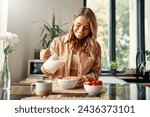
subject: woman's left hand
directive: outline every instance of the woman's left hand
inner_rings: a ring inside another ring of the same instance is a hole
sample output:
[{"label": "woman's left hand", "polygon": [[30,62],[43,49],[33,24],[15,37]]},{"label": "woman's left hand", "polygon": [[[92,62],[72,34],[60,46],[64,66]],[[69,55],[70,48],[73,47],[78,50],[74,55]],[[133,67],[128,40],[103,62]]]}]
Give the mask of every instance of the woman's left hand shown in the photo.
[{"label": "woman's left hand", "polygon": [[86,81],[81,77],[78,82],[76,86],[78,88],[79,88],[83,87],[83,83]]}]

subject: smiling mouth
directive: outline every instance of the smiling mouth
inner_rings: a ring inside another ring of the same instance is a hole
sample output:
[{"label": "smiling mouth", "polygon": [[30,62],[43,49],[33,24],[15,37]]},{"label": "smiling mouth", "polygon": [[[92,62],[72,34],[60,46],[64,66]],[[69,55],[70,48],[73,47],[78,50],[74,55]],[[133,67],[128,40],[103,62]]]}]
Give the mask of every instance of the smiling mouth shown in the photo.
[{"label": "smiling mouth", "polygon": [[77,33],[78,36],[82,36],[84,34]]}]

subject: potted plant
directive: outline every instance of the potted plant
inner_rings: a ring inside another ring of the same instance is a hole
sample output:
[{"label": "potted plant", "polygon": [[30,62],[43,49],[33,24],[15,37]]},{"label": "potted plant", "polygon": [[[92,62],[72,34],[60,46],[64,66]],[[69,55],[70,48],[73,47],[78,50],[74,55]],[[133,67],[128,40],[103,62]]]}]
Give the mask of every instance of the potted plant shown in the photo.
[{"label": "potted plant", "polygon": [[66,34],[67,32],[60,28],[62,26],[57,25],[55,21],[55,12],[52,17],[52,24],[51,25],[47,22],[45,22],[44,20],[43,25],[40,30],[41,30],[40,33],[41,38],[42,37],[41,41],[40,41],[42,48],[48,48],[50,44],[53,40],[55,37]]},{"label": "potted plant", "polygon": [[147,61],[150,61],[150,51],[148,49],[147,51],[146,49],[145,54],[147,58]]},{"label": "potted plant", "polygon": [[150,51],[148,50],[146,50],[145,53],[147,62],[146,63],[146,69],[149,70],[150,70]]},{"label": "potted plant", "polygon": [[[56,25],[55,18],[55,11],[52,16],[52,22],[51,24],[47,23],[49,22],[43,21],[42,27],[40,29],[40,35],[41,39],[39,45],[40,43],[40,48],[43,49],[44,49],[48,48],[51,43],[55,37],[63,35],[67,33],[67,31],[63,31],[65,30],[61,29],[61,25],[60,27],[57,23]],[[39,59],[39,55],[40,49],[35,49],[35,53],[34,57],[35,59]],[[66,24],[66,23],[62,25],[62,26]]]},{"label": "potted plant", "polygon": [[116,75],[117,70],[119,67],[119,63],[116,61],[110,61],[110,68],[112,75]]}]

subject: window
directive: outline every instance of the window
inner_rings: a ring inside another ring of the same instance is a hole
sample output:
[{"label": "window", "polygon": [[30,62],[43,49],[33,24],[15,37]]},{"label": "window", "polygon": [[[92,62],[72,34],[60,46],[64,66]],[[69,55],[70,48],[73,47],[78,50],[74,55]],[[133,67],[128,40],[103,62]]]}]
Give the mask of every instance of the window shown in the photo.
[{"label": "window", "polygon": [[102,52],[102,69],[108,69],[109,63],[109,49],[108,30],[109,27],[108,26],[109,21],[108,17],[109,13],[109,9],[108,0],[94,0],[94,3],[93,0],[87,0],[87,7],[90,7],[95,13],[97,18],[98,28],[97,39],[100,44],[101,44]]},{"label": "window", "polygon": [[[118,70],[121,71],[125,68],[136,68],[136,57],[137,49],[140,45],[137,44],[138,37],[138,33],[142,34],[144,32],[138,31],[140,30],[138,26],[139,23],[140,26],[140,21],[138,22],[137,13],[139,8],[136,6],[138,5],[136,0],[93,0],[86,0],[86,3],[85,1],[86,6],[91,8],[95,13],[97,18],[98,24],[98,36],[97,41],[101,44],[102,48],[102,72],[107,70],[108,69],[109,71],[109,64],[111,60],[115,60],[119,62],[120,66]],[[139,0],[141,5],[142,1],[143,0]],[[144,41],[140,39],[141,42]]]},{"label": "window", "polygon": [[[150,19],[150,13],[149,15],[150,10],[149,7],[150,1],[149,0],[145,0],[145,50],[146,50],[150,51],[150,45],[149,47],[150,41],[150,32],[149,34],[150,30],[150,21],[149,23]],[[146,58],[147,62],[146,60],[146,69],[149,70],[150,70],[150,60],[149,62]]]}]

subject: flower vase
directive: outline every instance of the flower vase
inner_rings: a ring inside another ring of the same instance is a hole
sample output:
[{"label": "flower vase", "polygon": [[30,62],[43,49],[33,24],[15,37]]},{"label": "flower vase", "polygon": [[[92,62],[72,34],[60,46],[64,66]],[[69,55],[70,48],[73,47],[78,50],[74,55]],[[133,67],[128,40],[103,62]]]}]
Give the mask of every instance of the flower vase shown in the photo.
[{"label": "flower vase", "polygon": [[8,54],[5,54],[4,58],[4,62],[2,70],[2,90],[9,90],[10,89],[11,81],[9,68],[8,63]]},{"label": "flower vase", "polygon": [[10,100],[10,90],[2,90],[1,96],[0,100]]}]

